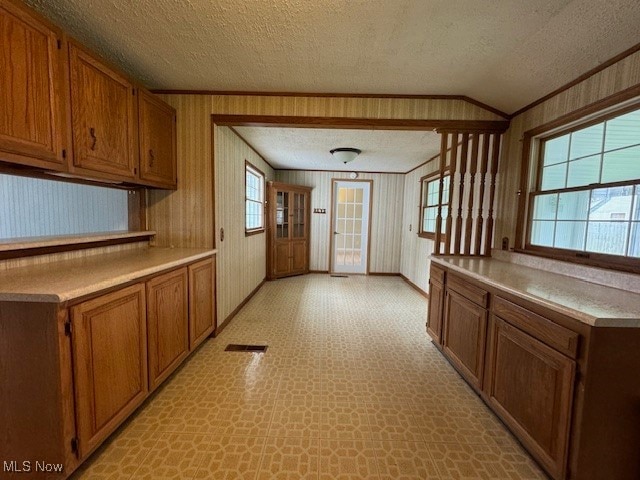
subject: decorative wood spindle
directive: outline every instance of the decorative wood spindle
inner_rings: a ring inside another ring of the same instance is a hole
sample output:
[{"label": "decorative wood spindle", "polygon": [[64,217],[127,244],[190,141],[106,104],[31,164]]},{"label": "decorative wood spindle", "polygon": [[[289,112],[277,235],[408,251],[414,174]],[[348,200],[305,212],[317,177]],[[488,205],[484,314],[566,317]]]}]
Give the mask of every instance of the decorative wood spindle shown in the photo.
[{"label": "decorative wood spindle", "polygon": [[448,210],[446,222],[445,243],[445,254],[451,254],[451,240],[453,219],[452,214],[453,191],[456,169],[457,171],[457,155],[459,138],[457,133],[452,133],[452,143],[450,153],[450,160],[449,165],[450,165]]},{"label": "decorative wood spindle", "polygon": [[465,225],[465,255],[470,255],[471,253],[473,222],[473,204],[475,193],[475,179],[478,163],[479,135],[477,132],[472,135],[472,151],[470,159],[470,170],[469,168],[470,177],[469,192],[467,206],[467,215]]},{"label": "decorative wood spindle", "polygon": [[454,245],[454,253],[457,255],[461,254],[462,222],[463,202],[465,186],[465,181],[468,159],[468,155],[469,133],[463,133],[462,138],[461,164],[460,173],[460,179],[458,201],[458,210],[456,220],[456,233]]},{"label": "decorative wood spindle", "polygon": [[441,136],[440,168],[438,203],[436,222],[434,253],[440,254],[441,246],[441,236],[442,214],[441,209],[443,193],[443,178],[445,169],[448,144],[448,138],[449,134],[443,133]]},{"label": "decorative wood spindle", "polygon": [[484,205],[485,187],[486,176],[489,157],[489,147],[491,136],[491,134],[486,133],[482,135],[483,141],[480,171],[479,200],[478,206],[477,225],[475,240],[475,247],[474,252],[478,255],[482,255],[481,248],[482,243],[483,223],[484,223],[483,216]]},{"label": "decorative wood spindle", "polygon": [[493,215],[494,199],[495,193],[496,179],[501,139],[501,134],[493,134],[492,151],[492,157],[490,170],[491,180],[489,192],[489,206],[485,237],[485,241],[484,256],[491,256],[491,248],[493,233],[493,223],[494,225]]}]

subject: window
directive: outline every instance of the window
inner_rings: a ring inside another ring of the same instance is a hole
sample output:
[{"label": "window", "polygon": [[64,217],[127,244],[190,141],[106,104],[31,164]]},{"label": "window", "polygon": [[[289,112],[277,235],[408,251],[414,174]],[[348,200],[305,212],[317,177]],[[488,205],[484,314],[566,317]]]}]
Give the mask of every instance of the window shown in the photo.
[{"label": "window", "polygon": [[433,173],[421,178],[421,194],[420,217],[420,223],[419,236],[426,238],[435,238],[436,226],[436,222],[438,211],[438,207],[441,206],[441,215],[442,219],[441,226],[441,233],[444,234],[446,229],[446,222],[445,220],[448,215],[448,209],[450,190],[450,175],[442,176],[443,192],[440,200],[440,176],[438,171]]},{"label": "window", "polygon": [[621,263],[628,262],[630,258],[640,258],[640,108],[635,110],[619,113],[607,117],[540,140],[536,189],[530,194],[529,234],[526,248],[573,254],[574,258],[595,258],[601,262]]},{"label": "window", "polygon": [[264,219],[264,186],[265,180],[264,173],[248,162],[245,162],[245,232],[247,235],[261,232],[265,230]]}]

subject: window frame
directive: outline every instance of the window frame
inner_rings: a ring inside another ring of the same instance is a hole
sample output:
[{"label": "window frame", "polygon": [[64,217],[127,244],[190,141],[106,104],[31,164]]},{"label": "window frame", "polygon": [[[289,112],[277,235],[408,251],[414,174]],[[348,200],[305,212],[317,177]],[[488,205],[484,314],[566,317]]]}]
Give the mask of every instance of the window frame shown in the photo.
[{"label": "window frame", "polygon": [[[445,206],[449,207],[452,193],[451,190],[451,179],[450,184],[449,199],[445,202],[434,205],[424,205],[425,188],[429,183],[440,180],[450,176],[449,168],[447,168],[441,173],[439,169],[421,177],[420,180],[420,199],[419,204],[418,235],[421,238],[435,240],[436,236],[435,228],[433,232],[424,230],[424,209],[428,207],[441,207]],[[441,242],[446,241],[446,234],[441,231]],[[446,226],[446,217],[442,217],[442,224]]]},{"label": "window frame", "polygon": [[[600,189],[627,186],[636,186],[636,191],[640,189],[640,179],[602,183],[598,182],[580,186],[541,190],[544,152],[544,142],[605,122],[614,118],[640,109],[640,99],[636,99],[630,104],[606,104],[596,111],[587,111],[582,115],[576,112],[563,122],[556,121],[525,132],[523,140],[523,163],[518,194],[521,198],[518,210],[518,219],[514,252],[536,255],[568,262],[610,269],[640,273],[640,258],[630,256],[600,253],[588,251],[536,245],[531,243],[534,203],[536,197],[541,195],[567,193],[579,191],[591,191]],[[604,132],[603,141],[607,138]],[[598,153],[603,156],[604,151]]]},{"label": "window frame", "polygon": [[[265,232],[266,228],[266,214],[265,210],[266,204],[266,178],[264,173],[249,161],[245,159],[244,186],[245,199],[244,204],[245,232],[245,236],[251,236]],[[248,201],[257,203],[261,205],[261,226],[254,228],[247,228],[247,203]],[[261,182],[261,201],[259,202],[249,198],[247,195],[247,173],[250,173],[259,178]]]}]

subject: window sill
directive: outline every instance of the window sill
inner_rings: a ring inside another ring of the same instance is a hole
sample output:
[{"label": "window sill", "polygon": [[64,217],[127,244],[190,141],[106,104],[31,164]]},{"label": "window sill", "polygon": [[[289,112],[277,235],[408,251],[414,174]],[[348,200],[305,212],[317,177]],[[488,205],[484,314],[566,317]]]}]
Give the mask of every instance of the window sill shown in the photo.
[{"label": "window sill", "polygon": [[265,228],[260,228],[262,229],[251,230],[249,231],[245,231],[245,237],[247,237],[263,233],[265,232]]},{"label": "window sill", "polygon": [[125,243],[132,243],[140,241],[150,240],[157,233],[154,231],[120,231],[92,234],[37,237],[26,237],[9,240],[0,243],[0,259],[14,258],[66,251],[83,249]]}]

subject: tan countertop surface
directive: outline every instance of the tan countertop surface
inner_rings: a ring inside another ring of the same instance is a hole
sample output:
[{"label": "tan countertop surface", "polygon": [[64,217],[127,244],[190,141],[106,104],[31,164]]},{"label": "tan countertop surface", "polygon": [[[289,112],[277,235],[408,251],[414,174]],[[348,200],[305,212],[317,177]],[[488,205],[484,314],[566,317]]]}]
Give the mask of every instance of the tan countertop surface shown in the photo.
[{"label": "tan countertop surface", "polygon": [[9,269],[0,273],[0,301],[13,301],[61,303],[89,295],[151,275],[208,257],[216,253],[216,250],[204,249],[164,248],[145,248],[105,254],[98,254],[85,257]]},{"label": "tan countertop surface", "polygon": [[574,278],[533,268],[488,258],[472,257],[432,257],[431,261],[499,289],[503,290],[523,299],[535,302],[555,311],[592,326],[601,327],[617,327],[640,328],[640,294],[600,285]]}]

